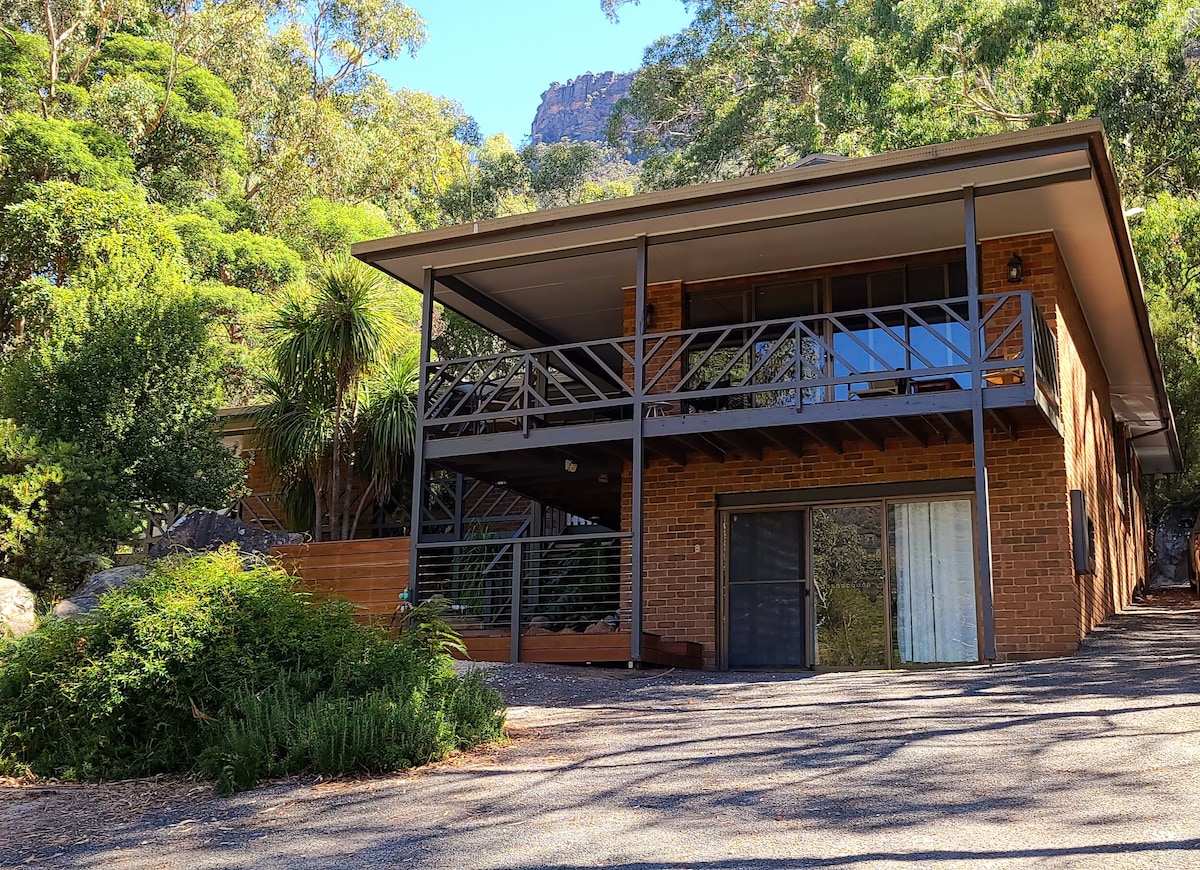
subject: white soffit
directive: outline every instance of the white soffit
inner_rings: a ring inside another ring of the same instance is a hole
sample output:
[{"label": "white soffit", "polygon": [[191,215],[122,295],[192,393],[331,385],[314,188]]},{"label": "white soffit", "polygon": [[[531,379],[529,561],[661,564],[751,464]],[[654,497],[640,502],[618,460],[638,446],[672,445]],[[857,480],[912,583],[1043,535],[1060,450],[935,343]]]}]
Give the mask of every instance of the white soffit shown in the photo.
[{"label": "white soffit", "polygon": [[[984,191],[992,186],[1045,178],[1056,182],[977,198],[977,238],[992,239],[1053,230],[1109,378],[1117,417],[1130,423],[1135,435],[1163,425],[1157,375],[1142,344],[1135,301],[1131,297],[1101,183],[1084,134],[1098,132],[1098,125],[1067,125],[1057,134],[1029,130],[1030,136],[1001,137],[789,171],[744,180],[658,193],[368,243],[354,247],[357,256],[419,289],[425,267],[452,273],[468,267],[461,280],[564,343],[620,335],[624,292],[636,279],[633,248],[480,270],[487,261],[566,251],[572,248],[627,242],[644,233],[650,240],[648,281],[698,280],[847,263],[964,246],[963,206],[960,199],[906,208],[893,208],[896,200],[960,192],[967,184]],[[437,298],[518,345],[541,344],[446,287],[438,286]],[[739,224],[852,208],[864,211],[851,216],[735,233]],[[1168,439],[1156,446],[1150,438],[1139,442],[1139,455],[1150,472],[1164,455],[1171,465]],[[722,227],[722,234],[656,245],[656,236]],[[884,180],[854,174],[856,166],[897,170]],[[1007,147],[1018,140],[1022,148],[988,156],[982,143]],[[960,155],[977,163],[939,169],[939,162]],[[1052,177],[1085,170],[1091,176],[1066,182]],[[696,202],[697,193],[710,191],[730,198]],[[912,154],[924,159],[909,166],[903,159]]]}]

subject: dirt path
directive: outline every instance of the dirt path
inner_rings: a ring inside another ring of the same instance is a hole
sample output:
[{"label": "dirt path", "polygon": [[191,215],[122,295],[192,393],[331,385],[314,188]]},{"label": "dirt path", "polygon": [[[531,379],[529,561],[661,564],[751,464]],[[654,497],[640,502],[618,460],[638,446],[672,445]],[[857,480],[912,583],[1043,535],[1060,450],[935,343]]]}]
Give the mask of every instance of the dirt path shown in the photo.
[{"label": "dirt path", "polygon": [[355,782],[277,784],[227,800],[194,783],[163,780],[45,791],[0,790],[0,866],[168,868],[580,868],[601,866],[640,870],[832,867],[901,868],[1200,868],[1200,613],[1192,603],[1165,599],[1109,622],[1076,657],[1037,663],[921,672],[784,675],[601,672],[548,666],[498,666],[489,673],[511,701],[512,743],[408,775]]}]

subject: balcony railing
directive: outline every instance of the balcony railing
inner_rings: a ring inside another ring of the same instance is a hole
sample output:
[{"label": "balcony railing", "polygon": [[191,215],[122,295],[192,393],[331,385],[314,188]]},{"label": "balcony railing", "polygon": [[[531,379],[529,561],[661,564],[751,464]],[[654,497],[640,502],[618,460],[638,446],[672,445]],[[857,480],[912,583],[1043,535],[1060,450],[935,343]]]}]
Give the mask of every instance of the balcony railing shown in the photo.
[{"label": "balcony railing", "polygon": [[[647,416],[656,417],[760,408],[803,407],[819,403],[869,401],[878,398],[972,389],[977,375],[972,359],[970,301],[964,297],[751,323],[645,335],[641,401]],[[427,369],[426,434],[439,438],[632,418],[636,361],[635,338],[626,337],[430,364]],[[979,314],[980,388],[1027,386],[1029,399],[1040,389],[1051,408],[1058,407],[1057,342],[1028,291],[981,296]]]}]

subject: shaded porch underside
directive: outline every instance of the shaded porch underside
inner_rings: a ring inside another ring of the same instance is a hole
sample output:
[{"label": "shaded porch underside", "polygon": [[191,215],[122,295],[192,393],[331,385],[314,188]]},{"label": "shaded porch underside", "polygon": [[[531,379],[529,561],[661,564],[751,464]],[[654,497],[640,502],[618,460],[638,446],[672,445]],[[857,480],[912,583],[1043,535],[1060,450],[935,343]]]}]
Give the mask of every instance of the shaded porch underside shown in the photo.
[{"label": "shaded porch underside", "polygon": [[[821,449],[840,455],[853,451],[918,451],[933,444],[972,443],[971,412],[964,409],[891,417],[799,423],[751,428],[711,428],[737,412],[705,415],[710,428],[646,437],[647,460],[684,466],[697,460],[762,459],[764,452],[781,449],[799,457],[812,457]],[[623,473],[631,458],[631,440],[609,440],[553,446],[533,446],[504,450],[494,449],[436,459],[437,466],[511,489],[614,530],[622,530]],[[988,431],[1018,442],[1023,433],[1051,426],[1038,407],[1005,407],[986,410]],[[648,431],[653,424],[675,422],[646,420]],[[578,425],[573,432],[590,428]]]}]

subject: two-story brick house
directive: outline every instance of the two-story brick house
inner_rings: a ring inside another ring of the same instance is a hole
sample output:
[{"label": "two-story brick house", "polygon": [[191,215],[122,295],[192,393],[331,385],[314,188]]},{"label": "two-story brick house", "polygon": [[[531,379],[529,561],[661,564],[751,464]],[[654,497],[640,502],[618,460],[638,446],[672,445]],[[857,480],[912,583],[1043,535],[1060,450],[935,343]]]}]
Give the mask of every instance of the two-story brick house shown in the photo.
[{"label": "two-story brick house", "polygon": [[[355,255],[425,294],[424,387],[413,514],[437,497],[438,475],[453,471],[512,490],[577,519],[551,527],[540,510],[515,536],[483,526],[412,540],[411,580],[417,596],[445,595],[476,657],[553,661],[640,660],[735,668],[870,667],[1015,659],[1069,653],[1100,620],[1129,601],[1146,564],[1139,475],[1177,471],[1179,451],[1115,176],[1099,123],[1082,122],[851,160],[820,159],[780,172],[357,244]],[[511,350],[462,361],[429,358],[429,326],[436,301],[504,338]]]}]

